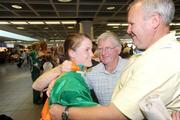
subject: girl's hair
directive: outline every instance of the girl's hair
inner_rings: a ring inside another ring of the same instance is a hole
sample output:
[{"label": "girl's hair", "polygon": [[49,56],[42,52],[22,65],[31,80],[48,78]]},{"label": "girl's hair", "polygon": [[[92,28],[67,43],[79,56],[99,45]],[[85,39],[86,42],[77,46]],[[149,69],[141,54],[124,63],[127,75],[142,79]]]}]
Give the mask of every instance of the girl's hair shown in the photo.
[{"label": "girl's hair", "polygon": [[32,44],[32,47],[31,45],[32,50],[36,50],[39,46],[39,43],[36,42]]},{"label": "girl's hair", "polygon": [[47,50],[47,45],[46,41],[41,41],[39,42],[41,50]]},{"label": "girl's hair", "polygon": [[81,44],[81,43],[84,39],[85,38],[91,39],[90,38],[88,35],[80,33],[70,33],[67,37],[64,43],[64,51],[65,59],[69,60],[70,58],[69,53],[68,55],[68,50],[70,50],[70,49],[75,51]]}]

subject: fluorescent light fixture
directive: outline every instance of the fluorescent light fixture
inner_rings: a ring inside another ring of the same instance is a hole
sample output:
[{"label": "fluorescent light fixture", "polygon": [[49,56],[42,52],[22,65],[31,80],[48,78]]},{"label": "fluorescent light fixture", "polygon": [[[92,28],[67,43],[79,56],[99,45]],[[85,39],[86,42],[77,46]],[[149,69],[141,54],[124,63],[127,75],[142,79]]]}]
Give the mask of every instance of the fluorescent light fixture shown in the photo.
[{"label": "fluorescent light fixture", "polygon": [[60,42],[65,40],[55,40],[55,42]]},{"label": "fluorescent light fixture", "polygon": [[77,22],[75,21],[61,21],[62,24],[77,24]]},{"label": "fluorescent light fixture", "polygon": [[21,43],[22,41],[17,40],[19,41],[16,42]]},{"label": "fluorescent light fixture", "polygon": [[32,21],[27,23],[31,24],[44,24],[44,22],[40,21]]},{"label": "fluorescent light fixture", "polygon": [[44,23],[49,24],[60,24],[60,21],[47,21]]},{"label": "fluorescent light fixture", "polygon": [[180,23],[170,23],[171,26],[180,26]]},{"label": "fluorescent light fixture", "polygon": [[170,23],[171,26],[175,25],[175,23]]},{"label": "fluorescent light fixture", "polygon": [[14,33],[2,30],[0,30],[0,36],[9,38],[21,40],[26,41],[38,41],[38,40],[33,38],[21,35]]},{"label": "fluorescent light fixture", "polygon": [[118,26],[113,26],[112,28],[116,29],[120,28]]},{"label": "fluorescent light fixture", "polygon": [[48,27],[44,27],[45,30],[50,29]]},{"label": "fluorescent light fixture", "polygon": [[14,4],[15,5],[11,5],[12,8],[18,9],[22,9],[22,6]]},{"label": "fluorescent light fixture", "polygon": [[71,26],[66,27],[69,29],[73,29],[75,27]]},{"label": "fluorescent light fixture", "polygon": [[55,40],[50,40],[50,42],[55,42]]},{"label": "fluorescent light fixture", "polygon": [[3,24],[11,24],[8,22],[4,21],[0,21],[1,26]]},{"label": "fluorescent light fixture", "polygon": [[11,43],[16,43],[16,41],[14,40],[10,40],[12,41],[4,41],[4,43],[6,43],[9,44],[7,43],[13,44]]},{"label": "fluorescent light fixture", "polygon": [[127,23],[124,23],[120,24],[120,26],[128,26],[128,24]]},{"label": "fluorescent light fixture", "polygon": [[49,43],[46,45],[50,46],[54,46],[53,42],[52,44],[50,43]]},{"label": "fluorescent light fixture", "polygon": [[113,6],[108,7],[106,9],[108,10],[112,10],[116,8]]},{"label": "fluorescent light fixture", "polygon": [[23,27],[16,27],[16,29],[23,30],[25,28]]},{"label": "fluorescent light fixture", "polygon": [[23,21],[12,21],[9,23],[14,24],[29,24],[27,22]]},{"label": "fluorescent light fixture", "polygon": [[71,2],[73,0],[58,0],[56,1],[63,2]]},{"label": "fluorescent light fixture", "polygon": [[176,35],[180,35],[180,32],[176,32]]},{"label": "fluorescent light fixture", "polygon": [[119,26],[121,24],[119,23],[108,23],[107,26]]},{"label": "fluorescent light fixture", "polygon": [[180,26],[180,23],[176,23],[176,26]]}]

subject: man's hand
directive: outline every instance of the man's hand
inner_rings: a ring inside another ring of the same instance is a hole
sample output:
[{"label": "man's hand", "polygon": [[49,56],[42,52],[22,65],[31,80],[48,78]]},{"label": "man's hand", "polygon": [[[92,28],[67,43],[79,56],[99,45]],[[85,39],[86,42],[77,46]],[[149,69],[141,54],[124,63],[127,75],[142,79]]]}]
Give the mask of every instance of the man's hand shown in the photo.
[{"label": "man's hand", "polygon": [[61,115],[64,109],[64,107],[58,104],[53,104],[50,108],[49,112],[51,116],[51,119],[54,120],[61,120]]},{"label": "man's hand", "polygon": [[62,63],[61,70],[61,71],[66,72],[71,71],[71,68],[73,63],[70,61],[66,60]]},{"label": "man's hand", "polygon": [[172,120],[180,120],[180,112],[176,112],[178,111],[172,113]]}]

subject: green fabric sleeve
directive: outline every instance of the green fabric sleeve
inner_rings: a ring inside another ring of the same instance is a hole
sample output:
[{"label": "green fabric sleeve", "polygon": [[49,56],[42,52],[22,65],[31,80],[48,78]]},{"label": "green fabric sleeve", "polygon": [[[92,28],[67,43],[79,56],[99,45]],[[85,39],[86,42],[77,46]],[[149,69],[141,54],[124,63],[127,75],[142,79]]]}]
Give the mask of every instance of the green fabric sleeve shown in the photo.
[{"label": "green fabric sleeve", "polygon": [[94,102],[93,102],[92,98],[90,94],[90,91],[88,87],[80,73],[75,72],[71,71],[66,73],[57,80],[56,81],[53,88],[51,92],[50,99],[49,101],[50,105],[55,104],[60,104],[64,106],[94,106],[98,104]]}]

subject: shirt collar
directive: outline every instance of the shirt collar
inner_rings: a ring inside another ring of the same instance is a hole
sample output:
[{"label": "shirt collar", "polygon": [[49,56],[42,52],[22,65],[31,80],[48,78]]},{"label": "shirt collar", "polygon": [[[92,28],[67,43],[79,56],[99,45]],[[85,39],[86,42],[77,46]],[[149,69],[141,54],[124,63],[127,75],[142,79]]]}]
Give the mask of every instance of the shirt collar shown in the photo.
[{"label": "shirt collar", "polygon": [[120,63],[121,57],[119,55],[118,64],[114,70],[112,71],[114,72],[109,73],[111,72],[106,71],[104,64],[100,63],[101,65],[101,69],[99,70],[103,73],[108,74],[115,74],[118,70],[120,67]]},{"label": "shirt collar", "polygon": [[162,48],[167,47],[168,43],[172,42],[172,40],[176,40],[175,33],[176,32],[170,32],[170,33],[166,35],[161,38],[156,42],[149,48],[143,52],[141,53],[144,54],[148,53],[157,49],[161,49]]}]

